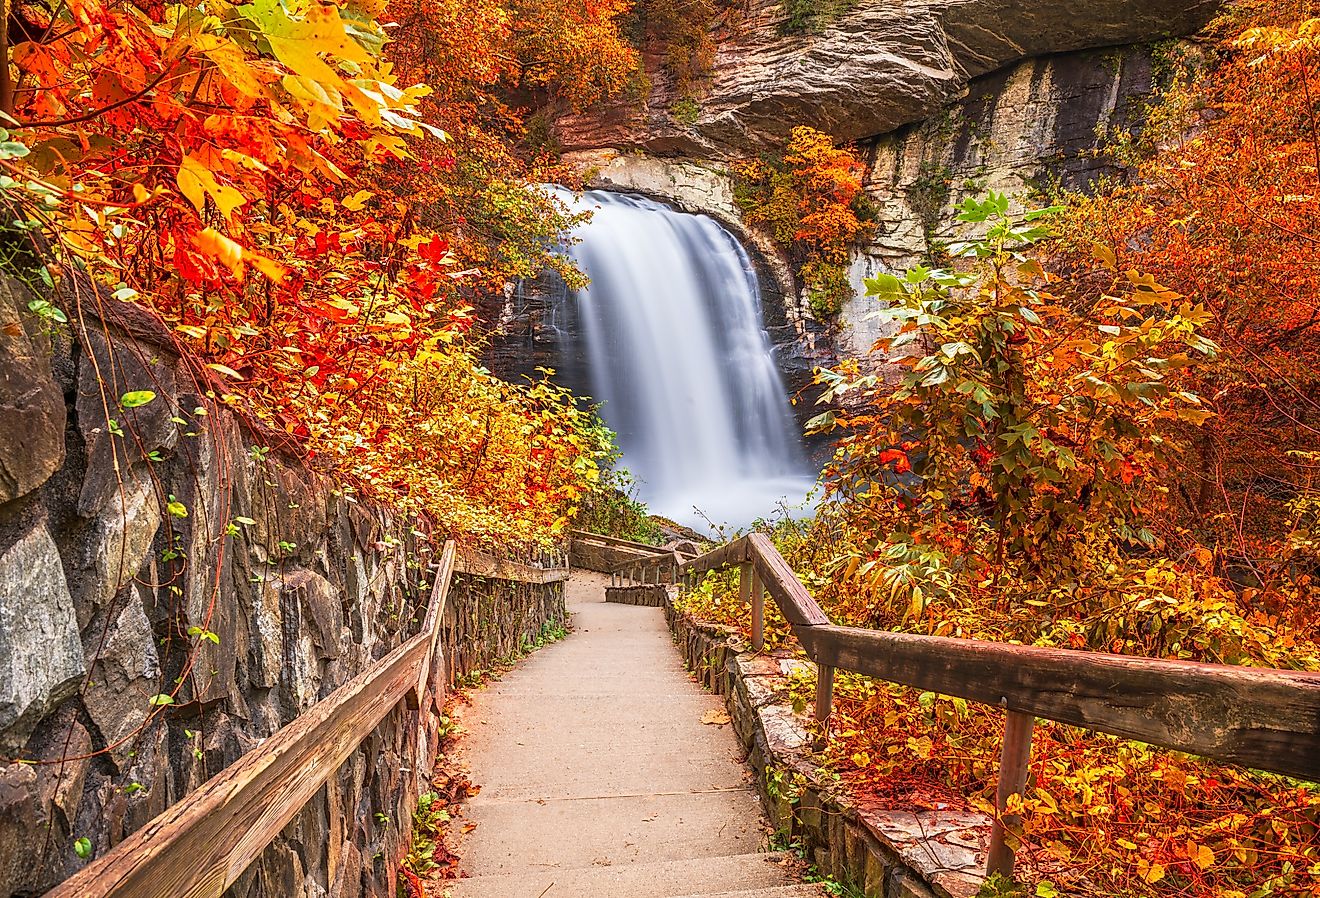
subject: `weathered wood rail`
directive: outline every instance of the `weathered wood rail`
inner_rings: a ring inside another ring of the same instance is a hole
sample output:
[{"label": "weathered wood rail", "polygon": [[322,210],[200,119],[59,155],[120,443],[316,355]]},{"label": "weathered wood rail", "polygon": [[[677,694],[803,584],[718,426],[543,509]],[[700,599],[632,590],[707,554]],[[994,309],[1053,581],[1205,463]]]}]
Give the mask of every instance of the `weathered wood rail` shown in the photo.
[{"label": "weathered wood rail", "polygon": [[666,582],[673,584],[678,582],[679,570],[688,557],[675,550],[660,550],[648,558],[630,559],[615,565],[611,571],[611,586],[622,586],[629,583],[645,585],[652,582],[659,584]]},{"label": "weathered wood rail", "polygon": [[[738,565],[742,598],[752,606],[752,647],[759,651],[764,645],[764,596],[769,593],[818,670],[815,716],[821,727],[828,728],[836,668],[907,686],[1003,708],[1007,713],[995,819],[986,872],[1011,876],[1014,855],[1007,832],[1018,822],[1005,812],[1011,796],[1026,788],[1034,719],[1047,719],[1203,757],[1313,781],[1320,781],[1320,674],[1123,656],[834,626],[765,535],[748,535],[676,566],[677,575],[685,585],[708,572]],[[675,564],[673,558],[660,557],[648,562],[657,574]]]},{"label": "weathered wood rail", "polygon": [[456,558],[454,570],[458,573],[490,578],[512,580],[529,583],[543,584],[557,582],[567,579],[570,573],[566,555],[559,552],[549,552],[541,554],[538,565],[503,559],[475,550],[460,550]]},{"label": "weathered wood rail", "polygon": [[559,566],[560,556],[542,558],[547,567],[503,561],[478,552],[458,553],[453,542],[447,542],[434,572],[434,581],[421,631],[339,688],[262,743],[47,894],[46,898],[218,898],[247,868],[359,746],[403,700],[412,709],[424,708],[428,697],[438,689],[437,645],[452,577],[454,572],[534,583],[554,582],[568,577],[567,565]]}]

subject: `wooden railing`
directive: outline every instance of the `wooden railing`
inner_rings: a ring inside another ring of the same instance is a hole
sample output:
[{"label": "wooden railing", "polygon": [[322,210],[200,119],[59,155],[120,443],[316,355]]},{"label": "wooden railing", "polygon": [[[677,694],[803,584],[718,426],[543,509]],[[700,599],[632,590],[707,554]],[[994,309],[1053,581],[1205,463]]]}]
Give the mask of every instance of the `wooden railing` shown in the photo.
[{"label": "wooden railing", "polygon": [[546,550],[537,557],[534,564],[503,559],[478,550],[464,549],[456,556],[454,571],[461,574],[531,583],[544,584],[566,580],[570,575],[567,554],[558,550]]},{"label": "wooden railing", "polygon": [[[1026,788],[1034,722],[1038,717],[1225,762],[1320,782],[1320,674],[1164,660],[834,626],[765,535],[753,533],[679,565],[678,574],[685,585],[706,572],[739,565],[741,597],[752,606],[752,648],[759,650],[764,646],[764,594],[768,592],[819,671],[814,715],[821,727],[828,728],[836,667],[906,686],[1004,708],[1007,715],[987,873],[1011,876],[1014,854],[1006,834],[1021,821],[1006,812],[1010,797]],[[655,567],[671,563],[660,558]]]},{"label": "wooden railing", "polygon": [[658,549],[654,555],[642,558],[628,559],[615,565],[611,571],[611,586],[644,585],[650,583],[661,584],[667,582],[673,584],[678,582],[679,570],[688,558],[677,551]]},{"label": "wooden railing", "polygon": [[424,707],[426,697],[435,686],[437,640],[456,559],[455,544],[447,542],[442,553],[421,631],[318,703],[112,849],[49,892],[45,898],[216,898],[230,886],[402,700],[411,708]]},{"label": "wooden railing", "polygon": [[622,538],[575,529],[570,531],[570,538],[620,548],[647,553],[654,553],[667,551],[656,546]]}]

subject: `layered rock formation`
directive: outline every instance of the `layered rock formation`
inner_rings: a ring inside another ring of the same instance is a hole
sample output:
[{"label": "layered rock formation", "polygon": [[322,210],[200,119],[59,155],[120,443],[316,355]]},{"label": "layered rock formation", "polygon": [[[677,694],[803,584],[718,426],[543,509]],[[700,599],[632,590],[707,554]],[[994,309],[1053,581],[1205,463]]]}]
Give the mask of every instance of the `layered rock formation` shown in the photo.
[{"label": "layered rock formation", "polygon": [[[711,214],[744,240],[759,263],[768,325],[789,381],[797,388],[812,365],[866,355],[881,331],[868,315],[875,307],[864,295],[863,280],[879,271],[899,269],[938,254],[941,246],[960,236],[955,211],[964,198],[993,190],[1009,194],[1020,206],[1048,204],[1057,188],[1085,190],[1100,177],[1122,175],[1101,150],[1113,129],[1138,130],[1164,54],[1181,51],[1181,45],[1173,42],[1106,48],[1030,59],[967,82],[964,96],[921,121],[856,142],[867,169],[864,185],[877,210],[875,239],[854,251],[851,274],[855,293],[835,322],[816,322],[783,252],[764,235],[745,226],[733,198],[733,183],[726,159],[661,157],[609,147],[568,153],[566,158],[589,171],[596,186],[660,197],[687,211]],[[789,126],[798,123],[786,113],[781,121]]]},{"label": "layered rock formation", "polygon": [[862,0],[816,35],[783,35],[784,7],[778,0],[751,0],[719,44],[706,89],[694,101],[682,104],[663,72],[649,72],[656,87],[642,103],[623,103],[559,121],[556,132],[565,149],[637,148],[656,155],[700,157],[738,156],[777,146],[794,125],[808,125],[846,141],[864,140],[925,119],[964,95],[972,80],[1024,59],[1092,48],[1133,44],[1194,32],[1206,23],[1220,3],[1211,0]]},{"label": "layered rock formation", "polygon": [[[331,481],[278,450],[280,434],[256,433],[210,394],[217,387],[175,355],[169,333],[139,309],[87,292],[73,327],[28,310],[39,298],[21,284],[0,281],[0,322],[11,323],[0,342],[0,730],[0,897],[41,894],[85,863],[76,846],[99,856],[416,632],[432,555],[415,522],[342,493]],[[230,891],[237,898],[393,896],[397,859],[406,848],[411,809],[427,781],[438,718],[397,707]],[[443,626],[444,659],[451,679],[515,653],[547,624],[564,620],[562,589],[456,576]],[[148,403],[123,398],[137,390],[156,394]],[[174,694],[167,707],[152,701],[160,694]]]}]

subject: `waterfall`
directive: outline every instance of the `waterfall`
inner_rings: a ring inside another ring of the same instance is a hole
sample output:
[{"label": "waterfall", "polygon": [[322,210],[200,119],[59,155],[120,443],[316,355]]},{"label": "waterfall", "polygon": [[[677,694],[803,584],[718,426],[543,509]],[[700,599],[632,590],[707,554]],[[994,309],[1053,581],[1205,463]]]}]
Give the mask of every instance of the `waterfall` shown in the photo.
[{"label": "waterfall", "polygon": [[[571,297],[583,336],[589,394],[602,403],[601,417],[618,434],[624,465],[638,478],[640,497],[657,513],[699,528],[709,520],[739,527],[774,511],[778,501],[801,504],[814,482],[762,320],[758,277],[740,242],[709,217],[680,213],[645,198],[593,190],[580,197],[555,187],[558,196],[574,210],[592,210],[591,222],[577,229],[566,251],[592,283]],[[584,347],[565,346],[568,355]]]}]

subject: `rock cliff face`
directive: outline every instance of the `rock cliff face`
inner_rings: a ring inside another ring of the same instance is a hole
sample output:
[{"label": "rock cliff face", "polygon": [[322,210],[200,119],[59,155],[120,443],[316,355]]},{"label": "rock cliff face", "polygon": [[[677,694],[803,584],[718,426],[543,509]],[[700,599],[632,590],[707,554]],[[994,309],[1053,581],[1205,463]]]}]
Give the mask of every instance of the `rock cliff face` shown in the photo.
[{"label": "rock cliff face", "polygon": [[[556,125],[568,159],[592,173],[593,186],[643,193],[718,219],[744,240],[761,270],[767,324],[789,383],[796,391],[814,365],[867,354],[879,333],[862,281],[878,271],[900,269],[930,256],[956,235],[955,209],[964,197],[996,189],[1024,204],[1047,204],[1052,188],[1085,189],[1101,175],[1119,174],[1100,153],[1109,128],[1138,129],[1162,52],[1209,21],[1219,0],[1028,0],[862,0],[818,34],[783,36],[779,27],[786,12],[775,0],[751,0],[719,41],[713,71],[701,96],[680,106],[663,72],[650,72],[655,87],[645,100],[563,119]],[[855,144],[867,163],[866,188],[879,211],[876,238],[855,252],[850,272],[855,294],[834,322],[815,322],[787,261],[773,242],[741,223],[727,162],[780,148],[788,130],[803,123]],[[505,307],[504,319],[520,335],[513,352],[538,352],[536,312]],[[573,339],[552,329],[555,340]]]},{"label": "rock cliff face", "polygon": [[[663,157],[611,148],[569,153],[566,158],[591,172],[594,186],[660,197],[687,211],[710,213],[744,241],[760,264],[767,324],[787,379],[795,391],[808,379],[812,365],[832,363],[842,357],[865,357],[880,333],[877,321],[869,317],[875,303],[864,296],[863,280],[880,271],[897,270],[939,254],[941,246],[960,236],[955,211],[964,198],[992,190],[1006,193],[1020,205],[1047,205],[1055,188],[1085,190],[1100,177],[1123,175],[1103,154],[1106,133],[1114,129],[1138,130],[1163,55],[1181,46],[1172,41],[1159,44],[1106,48],[1029,59],[968,82],[963,98],[945,105],[923,120],[855,143],[866,165],[865,187],[878,213],[873,242],[855,249],[850,274],[855,293],[835,322],[816,322],[784,256],[772,242],[740,221],[727,162],[719,159]],[[810,403],[797,406],[804,416],[812,415]]]},{"label": "rock cliff face", "polygon": [[1191,33],[1204,25],[1219,5],[1218,0],[861,0],[817,35],[782,35],[780,27],[786,13],[778,0],[751,0],[719,44],[707,86],[695,102],[682,104],[662,72],[650,72],[655,88],[643,103],[625,103],[559,121],[556,134],[566,149],[637,148],[659,156],[734,157],[778,145],[793,125],[809,125],[847,142],[871,138],[926,119],[965,94],[972,80],[1025,59],[1093,48],[1133,44]]},{"label": "rock cliff face", "polygon": [[[85,327],[75,329],[29,312],[34,295],[20,284],[0,281],[0,322],[11,322],[0,341],[0,898],[41,894],[85,863],[73,846],[84,838],[98,857],[417,631],[430,553],[414,522],[343,494],[326,478],[269,446],[276,435],[255,433],[207,394],[212,386],[172,352],[169,334],[135,307],[84,295]],[[406,848],[411,811],[428,778],[437,717],[396,708],[230,891],[235,898],[396,896],[396,861]],[[563,621],[562,589],[456,576],[441,632],[450,679],[514,653],[548,621]],[[144,389],[156,398],[131,409],[123,394]],[[161,693],[176,693],[168,708],[150,702]]]}]

